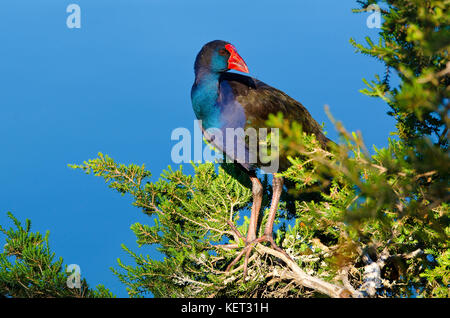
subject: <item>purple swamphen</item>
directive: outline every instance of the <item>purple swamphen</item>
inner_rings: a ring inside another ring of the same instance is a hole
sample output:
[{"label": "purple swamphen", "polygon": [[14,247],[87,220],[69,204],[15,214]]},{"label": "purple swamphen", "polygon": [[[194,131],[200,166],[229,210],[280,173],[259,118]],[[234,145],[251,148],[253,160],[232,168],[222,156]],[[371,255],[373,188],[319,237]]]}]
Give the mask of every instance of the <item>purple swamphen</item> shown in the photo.
[{"label": "purple swamphen", "polygon": [[[272,184],[273,192],[268,219],[263,236],[256,238],[257,224],[262,201],[263,188],[255,172],[257,168],[265,169],[259,162],[250,159],[255,149],[248,146],[248,138],[242,137],[225,138],[230,129],[245,129],[252,128],[256,129],[265,128],[270,129],[266,124],[269,114],[282,113],[285,119],[296,121],[301,124],[304,132],[314,135],[324,148],[329,141],[322,132],[321,127],[312,117],[305,107],[300,103],[281,91],[251,77],[226,71],[233,70],[249,73],[247,65],[237,52],[233,45],[225,41],[217,40],[205,44],[197,56],[195,63],[195,80],[191,93],[192,104],[196,117],[200,122],[204,137],[212,144],[243,169],[249,176],[252,183],[253,200],[249,228],[245,240],[245,246],[232,263],[228,266],[227,271],[238,262],[244,254],[244,276],[246,275],[248,260],[252,247],[259,242],[269,242],[273,248],[285,254],[273,241],[273,226],[283,185],[283,178],[274,174]],[[270,173],[284,171],[289,165],[285,157],[279,157],[279,170]],[[239,152],[236,148],[239,144],[244,146],[244,152]],[[213,134],[208,132],[214,129],[222,134]]]}]

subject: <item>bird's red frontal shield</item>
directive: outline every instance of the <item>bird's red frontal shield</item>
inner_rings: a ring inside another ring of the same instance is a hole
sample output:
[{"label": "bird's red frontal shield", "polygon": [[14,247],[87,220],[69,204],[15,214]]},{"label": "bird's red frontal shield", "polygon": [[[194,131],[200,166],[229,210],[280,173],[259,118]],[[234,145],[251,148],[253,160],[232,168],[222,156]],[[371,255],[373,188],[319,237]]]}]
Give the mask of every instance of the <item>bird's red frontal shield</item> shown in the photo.
[{"label": "bird's red frontal shield", "polygon": [[242,58],[237,52],[237,51],[233,45],[229,44],[228,43],[225,47],[229,52],[230,53],[230,57],[228,61],[228,68],[231,69],[247,73],[249,73],[249,70],[246,64]]}]

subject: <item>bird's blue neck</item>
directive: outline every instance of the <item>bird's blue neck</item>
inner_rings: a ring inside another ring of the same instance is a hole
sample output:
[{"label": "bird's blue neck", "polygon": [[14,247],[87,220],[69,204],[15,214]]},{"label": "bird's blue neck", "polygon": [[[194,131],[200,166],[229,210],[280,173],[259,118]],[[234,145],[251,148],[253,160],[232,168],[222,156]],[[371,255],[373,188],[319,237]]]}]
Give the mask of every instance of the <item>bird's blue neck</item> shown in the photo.
[{"label": "bird's blue neck", "polygon": [[220,121],[220,109],[215,105],[219,95],[219,81],[220,73],[200,69],[196,71],[196,79],[191,94],[192,103],[194,111],[198,119],[202,121],[203,127],[206,129],[213,127],[219,127]]}]

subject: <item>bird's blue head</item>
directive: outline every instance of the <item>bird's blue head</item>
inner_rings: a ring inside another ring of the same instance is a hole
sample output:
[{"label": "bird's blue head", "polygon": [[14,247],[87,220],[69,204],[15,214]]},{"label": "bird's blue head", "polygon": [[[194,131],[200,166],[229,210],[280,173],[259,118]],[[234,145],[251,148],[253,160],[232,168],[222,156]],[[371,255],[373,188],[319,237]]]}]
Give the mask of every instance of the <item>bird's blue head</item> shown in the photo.
[{"label": "bird's blue head", "polygon": [[233,45],[225,41],[216,40],[205,44],[197,56],[194,67],[196,75],[201,72],[216,73],[220,73],[225,72],[231,69],[247,73],[249,72],[247,65],[237,52]]}]

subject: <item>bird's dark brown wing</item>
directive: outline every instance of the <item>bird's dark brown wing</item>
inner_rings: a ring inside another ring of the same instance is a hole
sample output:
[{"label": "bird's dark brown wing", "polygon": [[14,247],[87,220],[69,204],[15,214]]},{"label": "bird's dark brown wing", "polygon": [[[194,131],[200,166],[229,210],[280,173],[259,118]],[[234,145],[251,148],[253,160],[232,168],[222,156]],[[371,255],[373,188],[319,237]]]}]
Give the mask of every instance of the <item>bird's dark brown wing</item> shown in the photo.
[{"label": "bird's dark brown wing", "polygon": [[248,125],[255,128],[267,127],[265,123],[270,114],[282,113],[284,118],[301,124],[304,132],[315,135],[319,142],[325,147],[329,140],[323,133],[320,125],[314,120],[309,112],[302,104],[281,91],[256,79],[236,73],[222,73],[220,81],[226,81],[232,88],[234,97],[244,109]]}]

